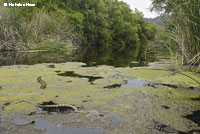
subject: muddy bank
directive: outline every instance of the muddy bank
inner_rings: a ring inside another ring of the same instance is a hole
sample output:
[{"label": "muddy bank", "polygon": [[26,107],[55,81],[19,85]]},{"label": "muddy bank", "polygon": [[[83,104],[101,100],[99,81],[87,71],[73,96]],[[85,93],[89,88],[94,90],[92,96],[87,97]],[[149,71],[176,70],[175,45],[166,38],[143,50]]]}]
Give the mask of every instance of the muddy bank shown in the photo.
[{"label": "muddy bank", "polygon": [[[1,67],[0,72],[0,113],[1,121],[0,123],[1,133],[20,133],[24,134],[29,133],[45,133],[50,134],[50,131],[57,133],[71,133],[114,134],[112,133],[126,134],[130,133],[139,134],[152,133],[156,134],[167,133],[162,126],[166,126],[172,130],[176,130],[176,133],[193,133],[193,130],[199,130],[198,121],[189,118],[194,112],[200,110],[200,103],[198,100],[200,97],[200,91],[199,86],[200,76],[193,72],[174,72],[173,69],[176,69],[172,62],[162,61],[157,63],[153,63],[148,67],[128,68],[117,68],[109,66],[84,67],[85,63],[71,62],[56,64],[40,64],[28,66],[24,65],[8,66]],[[45,102],[52,102],[55,104],[67,104],[73,106],[82,111],[88,112],[85,114],[77,113],[73,110],[63,113],[59,111],[58,106],[49,112],[42,110],[39,106]],[[40,75],[47,85],[45,89],[41,89],[37,79]],[[19,102],[22,100],[26,100],[33,103]],[[168,86],[165,85],[175,85],[178,87]],[[155,126],[158,121],[161,125]],[[192,77],[192,79],[186,76]],[[39,128],[36,126],[42,126]],[[160,130],[155,128],[161,128]]]}]

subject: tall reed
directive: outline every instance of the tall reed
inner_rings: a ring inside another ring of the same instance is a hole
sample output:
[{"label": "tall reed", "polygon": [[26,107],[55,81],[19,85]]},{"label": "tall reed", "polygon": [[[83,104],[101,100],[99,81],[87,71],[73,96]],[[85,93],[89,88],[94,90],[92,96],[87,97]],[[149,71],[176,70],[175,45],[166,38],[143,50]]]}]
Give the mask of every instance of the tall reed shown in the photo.
[{"label": "tall reed", "polygon": [[163,11],[170,16],[171,23],[171,27],[167,33],[168,33],[168,37],[174,41],[176,45],[171,45],[171,47],[176,48],[175,55],[182,65],[186,65],[193,66],[199,65],[200,67],[200,1],[198,0],[173,0],[165,1],[153,0],[153,10],[162,11]]},{"label": "tall reed", "polygon": [[38,10],[39,11],[34,11],[30,16],[32,17],[24,17],[21,13],[22,11],[18,8],[0,8],[0,51],[21,50],[30,49],[34,49],[36,45],[37,44],[43,41],[49,40],[53,40],[58,41],[69,43],[70,42],[77,43],[76,32],[74,29],[72,23],[71,25],[65,16],[65,15],[60,16],[58,15],[51,15],[46,13],[46,12]]}]

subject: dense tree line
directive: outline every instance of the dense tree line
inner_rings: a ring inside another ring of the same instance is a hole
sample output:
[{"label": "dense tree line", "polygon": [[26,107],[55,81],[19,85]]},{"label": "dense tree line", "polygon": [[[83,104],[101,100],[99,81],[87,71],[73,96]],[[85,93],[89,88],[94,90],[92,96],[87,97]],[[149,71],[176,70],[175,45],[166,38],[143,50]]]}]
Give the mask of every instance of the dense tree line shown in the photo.
[{"label": "dense tree line", "polygon": [[[36,23],[35,29],[40,29],[38,32],[37,39],[35,36],[33,42],[36,44],[46,40],[52,39],[64,42],[71,40],[72,43],[86,46],[90,45],[108,47],[112,46],[114,48],[118,49],[129,48],[129,47],[137,49],[138,48],[145,47],[149,42],[149,41],[153,40],[156,32],[156,26],[151,24],[146,23],[141,12],[137,11],[137,10],[133,13],[130,8],[126,3],[116,0],[30,0],[25,2],[35,3],[36,7],[32,8],[28,7],[19,8],[17,7],[11,9],[10,7],[6,8],[6,12],[14,11],[11,16],[11,20],[13,17],[17,20],[10,25],[14,25],[19,31],[23,31],[20,25],[26,22],[25,26],[31,23]],[[22,42],[26,44],[28,40],[32,40],[34,35],[30,36],[30,33],[26,33],[27,37],[20,35]],[[22,1],[16,0],[7,0],[10,2],[20,2]],[[61,35],[58,37],[54,37],[53,35]],[[28,32],[32,32],[35,30],[33,29]],[[40,15],[41,19],[37,19]],[[37,20],[37,22],[32,21]],[[41,23],[40,21],[45,21]],[[43,27],[39,25],[44,25]]]}]

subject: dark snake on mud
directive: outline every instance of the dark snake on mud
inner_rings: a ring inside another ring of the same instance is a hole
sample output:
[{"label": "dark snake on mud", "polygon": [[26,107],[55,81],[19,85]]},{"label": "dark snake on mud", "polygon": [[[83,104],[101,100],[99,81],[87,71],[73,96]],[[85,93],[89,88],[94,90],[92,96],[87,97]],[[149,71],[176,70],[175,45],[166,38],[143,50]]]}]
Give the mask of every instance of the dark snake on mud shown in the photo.
[{"label": "dark snake on mud", "polygon": [[38,84],[39,82],[41,84],[40,88],[43,89],[45,89],[47,87],[47,83],[43,80],[42,79],[41,76],[37,77]]}]

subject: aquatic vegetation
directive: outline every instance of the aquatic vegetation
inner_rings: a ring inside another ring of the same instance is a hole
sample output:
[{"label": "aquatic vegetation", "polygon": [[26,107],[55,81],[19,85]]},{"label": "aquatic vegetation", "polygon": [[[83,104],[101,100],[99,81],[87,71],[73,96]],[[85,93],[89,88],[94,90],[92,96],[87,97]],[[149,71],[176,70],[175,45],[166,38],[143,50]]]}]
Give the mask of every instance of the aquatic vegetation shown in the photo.
[{"label": "aquatic vegetation", "polygon": [[129,70],[130,75],[134,76],[138,78],[149,79],[154,79],[163,77],[168,76],[172,73],[170,71],[160,70],[148,69],[148,68],[146,69],[135,69]]},{"label": "aquatic vegetation", "polygon": [[[169,76],[171,77],[165,76],[161,78],[158,78],[157,80],[162,82],[163,83],[169,84],[180,85],[186,87],[200,87],[200,84],[196,81],[199,81],[200,83],[200,75],[198,73],[192,72],[183,72],[179,73],[174,73],[176,74]],[[183,75],[184,74],[186,75]]]},{"label": "aquatic vegetation", "polygon": [[[32,110],[30,109],[35,109],[35,107],[29,104],[15,104],[13,103],[23,99],[32,101],[36,101],[37,103],[41,103],[45,101],[55,100],[56,103],[63,103],[79,105],[81,104],[82,100],[80,100],[80,95],[83,96],[83,101],[88,95],[93,96],[97,95],[102,92],[98,87],[89,83],[87,79],[81,78],[65,77],[61,77],[57,75],[56,71],[57,69],[65,71],[70,70],[75,70],[80,71],[81,65],[84,63],[68,63],[64,64],[55,64],[57,68],[49,68],[45,65],[23,66],[17,66],[13,68],[2,67],[0,71],[0,80],[3,86],[4,84],[6,90],[2,90],[0,100],[1,101],[11,101],[13,105],[6,106],[4,112],[7,111],[6,113],[18,113],[17,111],[23,110],[25,113]],[[46,91],[39,89],[40,85],[37,81],[37,76],[42,76],[45,80],[48,85],[45,90]],[[85,73],[82,69],[82,74]],[[72,81],[69,83],[66,81]],[[112,71],[110,74],[114,73]],[[96,73],[95,71],[92,73]],[[92,71],[94,70],[89,70]]]},{"label": "aquatic vegetation", "polygon": [[[154,123],[144,121],[149,120],[155,120],[164,124],[166,124],[177,130],[185,132],[191,131],[190,127],[191,125],[196,129],[196,124],[189,121],[185,118],[182,117],[186,115],[191,111],[196,109],[199,104],[197,100],[192,99],[200,97],[198,89],[176,88],[160,85],[156,85],[156,87],[151,87],[147,85],[141,86],[139,89],[131,87],[122,87],[107,89],[111,85],[121,85],[126,84],[126,81],[136,78],[135,80],[145,79],[146,83],[157,82],[166,83],[171,79],[175,81],[175,79],[180,77],[179,74],[174,74],[173,71],[159,70],[154,70],[151,68],[115,68],[111,66],[83,67],[84,63],[74,62],[68,62],[66,63],[58,64],[54,63],[54,68],[49,68],[49,64],[39,64],[30,66],[26,65],[9,66],[5,66],[0,69],[0,82],[3,88],[0,92],[0,104],[2,108],[0,110],[3,116],[17,116],[23,114],[27,114],[33,116],[37,116],[37,106],[26,102],[16,103],[21,100],[25,100],[39,104],[44,104],[44,102],[54,102],[51,104],[68,104],[74,106],[82,106],[84,107],[83,111],[87,111],[92,114],[84,115],[80,115],[76,113],[83,120],[93,119],[94,112],[91,111],[99,111],[103,116],[94,116],[96,118],[102,118],[106,121],[116,125],[123,124],[125,121],[128,131],[137,130],[135,134],[139,134],[142,132],[149,132],[149,128],[145,128],[142,126],[149,126]],[[40,75],[48,85],[44,90],[40,89],[40,85],[37,81],[37,79]],[[184,79],[180,80],[178,79],[174,84],[178,83],[184,85],[185,83],[190,84],[190,82],[195,85],[192,81],[188,82],[188,79]],[[97,79],[91,84],[88,80],[90,79],[82,76],[95,77],[101,77],[101,79]],[[65,109],[53,109],[52,112],[66,113]],[[109,114],[113,114],[117,116],[116,119],[109,117]],[[60,76],[57,74],[61,74],[66,72],[67,77]],[[188,75],[193,74],[196,80],[196,74],[187,71]],[[131,126],[131,122],[136,122],[132,128]]]}]

